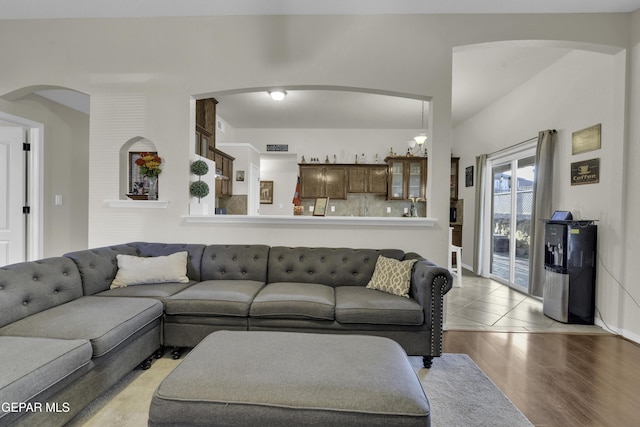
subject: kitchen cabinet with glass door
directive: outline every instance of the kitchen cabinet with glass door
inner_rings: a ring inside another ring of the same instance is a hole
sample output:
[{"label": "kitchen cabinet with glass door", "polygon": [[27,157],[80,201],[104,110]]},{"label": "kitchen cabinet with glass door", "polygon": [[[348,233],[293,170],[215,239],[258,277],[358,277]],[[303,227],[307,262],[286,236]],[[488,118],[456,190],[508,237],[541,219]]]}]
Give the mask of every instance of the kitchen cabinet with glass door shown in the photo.
[{"label": "kitchen cabinet with glass door", "polygon": [[390,200],[405,200],[415,197],[426,199],[427,173],[427,158],[411,156],[412,157],[389,157],[384,160],[389,165],[388,186],[388,191],[387,198]]}]

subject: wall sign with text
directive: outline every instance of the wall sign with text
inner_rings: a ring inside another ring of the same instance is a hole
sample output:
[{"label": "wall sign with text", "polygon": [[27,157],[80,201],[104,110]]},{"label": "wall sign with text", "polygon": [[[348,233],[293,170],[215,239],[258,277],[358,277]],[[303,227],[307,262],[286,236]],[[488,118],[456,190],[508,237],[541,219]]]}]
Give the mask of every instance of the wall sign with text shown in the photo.
[{"label": "wall sign with text", "polygon": [[572,153],[573,155],[581,153],[601,149],[601,124],[599,124],[572,133]]},{"label": "wall sign with text", "polygon": [[600,158],[596,158],[592,159],[571,163],[571,185],[577,185],[598,183],[600,171],[599,168],[600,162]]}]

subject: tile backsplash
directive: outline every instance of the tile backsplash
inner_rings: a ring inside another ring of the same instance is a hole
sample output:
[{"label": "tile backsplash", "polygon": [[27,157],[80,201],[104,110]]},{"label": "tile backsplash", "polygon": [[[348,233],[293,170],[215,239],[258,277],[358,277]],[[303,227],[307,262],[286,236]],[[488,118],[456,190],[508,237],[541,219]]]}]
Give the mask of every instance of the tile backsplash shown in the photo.
[{"label": "tile backsplash", "polygon": [[[411,201],[387,200],[385,195],[357,194],[349,194],[346,200],[330,199],[327,209],[327,216],[394,217],[401,217],[405,215],[404,208],[409,212]],[[303,199],[302,204],[304,207],[304,215],[312,215],[311,208],[315,204],[315,199]],[[426,217],[426,202],[417,202],[418,217]],[[390,213],[387,213],[387,208],[390,208]],[[336,210],[332,212],[332,207]]]},{"label": "tile backsplash", "polygon": [[[405,208],[409,212],[411,203],[409,201],[389,200],[383,195],[359,194],[349,194],[346,200],[329,199],[326,216],[395,217],[400,217],[405,216]],[[227,214],[243,215],[247,214],[247,195],[237,195],[226,198],[221,198],[217,199],[218,207],[227,209]],[[304,215],[312,215],[311,207],[314,206],[315,199],[302,199],[302,205],[304,208]],[[423,200],[422,202],[417,202],[418,217],[426,217],[426,204]],[[390,213],[387,212],[387,208],[390,208]],[[330,211],[333,206],[335,211]],[[293,212],[293,204],[290,211]]]}]

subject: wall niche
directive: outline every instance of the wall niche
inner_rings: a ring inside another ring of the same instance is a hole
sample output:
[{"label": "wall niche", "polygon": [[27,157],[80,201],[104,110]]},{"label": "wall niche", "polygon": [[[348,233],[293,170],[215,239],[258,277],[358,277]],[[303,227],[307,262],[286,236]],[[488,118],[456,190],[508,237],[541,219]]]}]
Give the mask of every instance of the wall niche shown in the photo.
[{"label": "wall niche", "polygon": [[[157,148],[153,142],[141,136],[137,136],[128,140],[121,146],[119,156],[119,200],[140,200],[145,198],[145,185],[144,180],[139,174],[138,168],[134,163],[140,152],[157,152]],[[159,189],[158,194],[161,194]]]}]

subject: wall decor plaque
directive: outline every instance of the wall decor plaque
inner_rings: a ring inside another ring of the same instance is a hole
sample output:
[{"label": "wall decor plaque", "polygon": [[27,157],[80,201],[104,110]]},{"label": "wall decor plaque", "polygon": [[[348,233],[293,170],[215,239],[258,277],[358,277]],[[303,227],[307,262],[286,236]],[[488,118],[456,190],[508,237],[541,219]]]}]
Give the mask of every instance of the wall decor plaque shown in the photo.
[{"label": "wall decor plaque", "polygon": [[473,181],[474,167],[473,165],[465,168],[465,187],[471,187],[474,185]]},{"label": "wall decor plaque", "polygon": [[600,158],[593,159],[577,162],[571,164],[571,185],[577,185],[599,183],[599,168]]},{"label": "wall decor plaque", "polygon": [[573,155],[585,152],[596,150],[601,148],[601,123],[584,129],[572,133],[572,153]]}]

